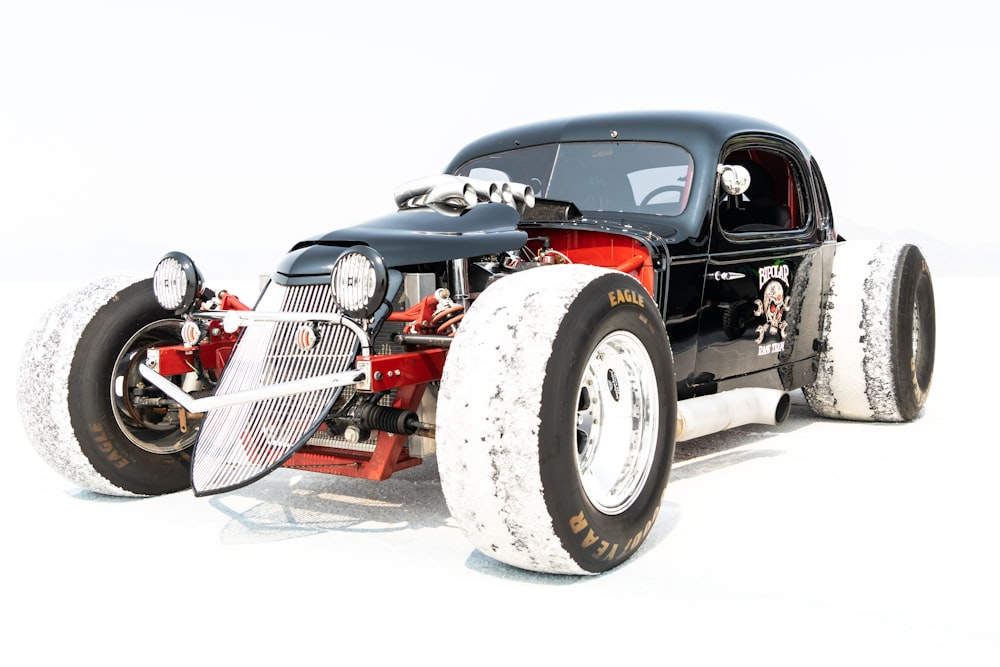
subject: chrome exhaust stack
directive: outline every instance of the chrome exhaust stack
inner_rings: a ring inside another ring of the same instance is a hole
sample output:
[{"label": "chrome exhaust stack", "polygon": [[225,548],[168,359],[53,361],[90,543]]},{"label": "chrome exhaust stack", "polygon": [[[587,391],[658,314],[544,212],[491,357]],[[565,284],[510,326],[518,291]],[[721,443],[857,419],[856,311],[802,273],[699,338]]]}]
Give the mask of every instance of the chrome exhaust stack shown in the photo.
[{"label": "chrome exhaust stack", "polygon": [[458,181],[442,181],[428,191],[424,200],[423,205],[445,215],[459,215],[464,211],[476,205],[479,201],[477,192],[472,185]]},{"label": "chrome exhaust stack", "polygon": [[491,202],[492,203],[511,203],[512,199],[504,197],[504,184],[502,183],[464,177],[453,177],[458,178],[472,186],[475,190],[478,196],[478,201],[481,203]]},{"label": "chrome exhaust stack", "polygon": [[443,181],[448,176],[440,174],[411,181],[400,186],[395,190],[394,197],[397,207],[401,209],[411,207],[421,206],[428,192]]},{"label": "chrome exhaust stack", "polygon": [[440,174],[411,181],[397,188],[393,195],[398,209],[430,208],[446,215],[457,216],[481,203],[503,203],[513,207],[521,214],[535,204],[535,194],[531,186],[519,183],[490,181],[444,174]]},{"label": "chrome exhaust stack", "polygon": [[787,392],[779,390],[756,388],[740,388],[709,395],[678,401],[676,441],[681,442],[740,426],[750,424],[776,425],[784,422],[790,411],[790,398]]}]

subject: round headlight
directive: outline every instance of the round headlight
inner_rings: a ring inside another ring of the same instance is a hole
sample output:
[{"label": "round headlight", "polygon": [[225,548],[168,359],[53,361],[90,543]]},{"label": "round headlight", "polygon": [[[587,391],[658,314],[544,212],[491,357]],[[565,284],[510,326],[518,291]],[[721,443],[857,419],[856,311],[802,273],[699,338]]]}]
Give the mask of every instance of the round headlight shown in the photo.
[{"label": "round headlight", "polygon": [[381,256],[369,246],[354,246],[343,253],[333,266],[331,277],[331,285],[337,306],[348,316],[358,318],[367,318],[372,317],[384,301],[387,290],[387,273]]},{"label": "round headlight", "polygon": [[153,275],[153,285],[154,293],[158,302],[164,309],[180,313],[190,308],[203,287],[201,274],[187,255],[179,252],[171,252],[164,256],[155,268]]}]

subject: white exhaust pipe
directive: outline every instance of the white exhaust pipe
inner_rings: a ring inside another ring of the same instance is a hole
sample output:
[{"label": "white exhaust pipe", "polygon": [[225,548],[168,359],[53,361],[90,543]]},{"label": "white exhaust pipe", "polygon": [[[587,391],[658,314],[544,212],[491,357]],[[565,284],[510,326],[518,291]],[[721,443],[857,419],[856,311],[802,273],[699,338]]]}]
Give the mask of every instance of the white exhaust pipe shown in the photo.
[{"label": "white exhaust pipe", "polygon": [[478,195],[478,200],[483,203],[487,202],[498,203],[502,203],[503,199],[501,193],[502,184],[495,182],[465,177],[455,177],[473,186]]},{"label": "white exhaust pipe", "polygon": [[747,424],[757,424],[776,425],[782,423],[790,412],[790,397],[786,391],[757,388],[739,388],[710,395],[678,401],[676,442],[685,441]]},{"label": "white exhaust pipe", "polygon": [[478,204],[478,195],[475,189],[471,184],[455,180],[449,180],[437,184],[425,195],[424,205],[446,215],[459,215],[464,211]]},{"label": "white exhaust pipe", "polygon": [[502,203],[512,206],[521,214],[535,204],[535,194],[530,185],[507,182],[496,182],[444,174],[440,174],[408,182],[398,187],[393,194],[397,207],[401,209],[428,207],[448,215],[458,215],[480,203]]},{"label": "white exhaust pipe", "polygon": [[407,205],[424,196],[437,185],[450,180],[454,180],[454,178],[443,174],[439,174],[410,181],[400,186],[395,190],[394,197],[397,207],[402,208]]},{"label": "white exhaust pipe", "polygon": [[509,182],[504,184],[509,188],[516,208],[522,213],[525,207],[530,208],[534,206],[535,202],[535,195],[532,186],[520,183]]}]

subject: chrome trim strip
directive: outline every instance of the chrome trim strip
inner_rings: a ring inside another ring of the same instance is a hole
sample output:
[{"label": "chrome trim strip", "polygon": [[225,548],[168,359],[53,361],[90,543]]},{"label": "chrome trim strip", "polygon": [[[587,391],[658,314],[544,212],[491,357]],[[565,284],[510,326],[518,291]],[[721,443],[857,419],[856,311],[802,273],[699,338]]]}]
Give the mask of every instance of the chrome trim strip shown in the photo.
[{"label": "chrome trim strip", "polygon": [[338,313],[318,312],[269,312],[228,310],[230,311],[217,311],[224,314],[222,318],[224,330],[228,333],[233,333],[240,328],[256,322],[307,322],[322,321],[345,327],[352,331],[357,337],[361,346],[361,355],[369,357],[371,345],[368,334],[362,326],[353,320]]},{"label": "chrome trim strip", "polygon": [[228,394],[195,398],[185,392],[144,363],[138,366],[141,375],[190,413],[200,413],[215,409],[319,390],[356,385],[366,380],[366,373],[359,370],[349,371],[299,379]]}]

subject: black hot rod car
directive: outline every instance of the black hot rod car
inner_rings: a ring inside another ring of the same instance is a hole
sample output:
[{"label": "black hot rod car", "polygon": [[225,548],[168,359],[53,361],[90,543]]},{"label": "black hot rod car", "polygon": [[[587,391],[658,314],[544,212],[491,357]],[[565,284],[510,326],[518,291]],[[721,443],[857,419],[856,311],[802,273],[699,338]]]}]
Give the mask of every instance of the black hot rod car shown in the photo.
[{"label": "black hot rod car", "polygon": [[552,573],[595,573],[617,566],[637,551],[655,521],[678,442],[747,423],[780,424],[789,411],[789,391],[801,389],[811,409],[823,417],[886,421],[912,421],[924,406],[933,371],[935,310],[928,266],[916,246],[845,242],[837,233],[818,163],[800,141],[772,124],[732,115],[665,112],[597,116],[536,124],[489,135],[463,148],[440,175],[409,183],[396,190],[397,212],[294,244],[251,307],[226,292],[212,292],[189,256],[174,251],[163,257],[150,279],[108,278],[71,295],[44,318],[23,357],[17,394],[26,431],[43,457],[76,484],[103,494],[158,495],[192,487],[199,496],[238,489],[281,467],[381,480],[435,453],[448,510],[478,550],[517,567]]}]

